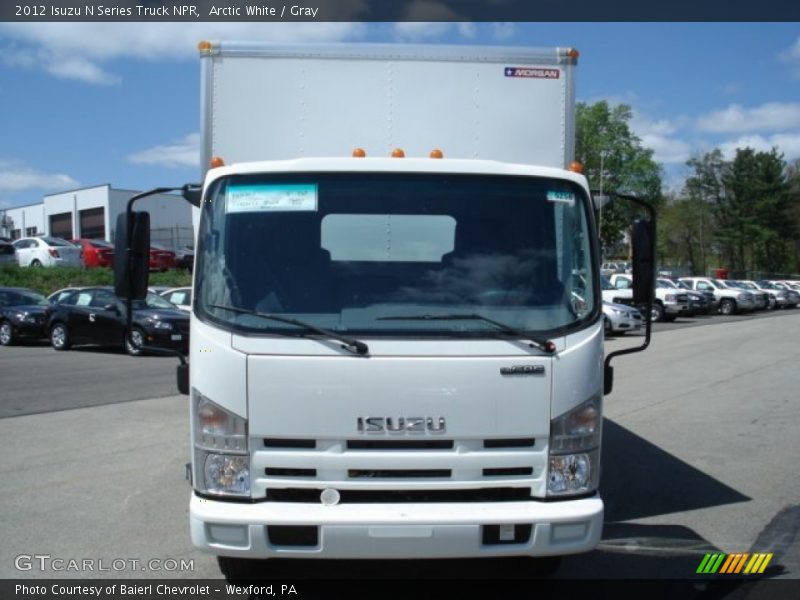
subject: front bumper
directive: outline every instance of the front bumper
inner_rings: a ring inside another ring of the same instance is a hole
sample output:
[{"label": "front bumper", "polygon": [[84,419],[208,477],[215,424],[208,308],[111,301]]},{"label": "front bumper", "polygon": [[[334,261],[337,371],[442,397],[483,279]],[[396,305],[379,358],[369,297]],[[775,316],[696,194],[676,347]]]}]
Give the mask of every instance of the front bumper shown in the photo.
[{"label": "front bumper", "polygon": [[148,346],[173,350],[181,351],[185,353],[188,352],[189,342],[189,333],[179,330],[157,330],[148,328],[144,330],[145,339]]},{"label": "front bumper", "polygon": [[[190,504],[190,520],[192,541],[199,549],[219,555],[247,558],[268,558],[272,557],[357,559],[376,558],[452,558],[524,555],[537,556],[572,554],[592,550],[600,540],[603,521],[603,503],[599,495],[577,500],[468,503],[382,504],[343,504],[327,506],[321,504],[268,502],[254,503],[227,502],[201,498],[193,493]],[[268,526],[317,526],[317,543],[311,546],[288,546],[271,543]],[[530,536],[523,542],[484,543],[483,525],[530,525]]]},{"label": "front bumper", "polygon": [[48,337],[44,326],[44,320],[42,319],[34,323],[14,321],[11,322],[14,337],[18,339],[35,340],[44,339]]}]

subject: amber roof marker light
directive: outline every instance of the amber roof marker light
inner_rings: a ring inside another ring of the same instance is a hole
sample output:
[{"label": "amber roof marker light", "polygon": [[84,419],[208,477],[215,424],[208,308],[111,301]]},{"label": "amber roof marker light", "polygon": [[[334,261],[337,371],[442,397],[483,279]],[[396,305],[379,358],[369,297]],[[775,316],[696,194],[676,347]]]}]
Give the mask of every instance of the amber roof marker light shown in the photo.
[{"label": "amber roof marker light", "polygon": [[205,40],[198,43],[197,48],[200,53],[210,53],[213,49],[213,44],[209,41]]},{"label": "amber roof marker light", "polygon": [[398,148],[396,148],[392,150],[391,157],[394,158],[403,158],[405,157],[405,153],[402,149]]},{"label": "amber roof marker light", "polygon": [[354,148],[352,152],[352,157],[357,158],[365,158],[366,156],[366,151],[362,148]]},{"label": "amber roof marker light", "polygon": [[430,153],[429,157],[433,159],[440,159],[444,158],[443,150],[439,149],[433,149]]},{"label": "amber roof marker light", "polygon": [[579,162],[575,161],[571,163],[570,164],[567,169],[568,170],[572,172],[581,174],[584,172],[584,168],[582,164]]},{"label": "amber roof marker light", "polygon": [[225,163],[222,157],[218,156],[213,156],[209,161],[209,168],[213,169],[225,166]]}]

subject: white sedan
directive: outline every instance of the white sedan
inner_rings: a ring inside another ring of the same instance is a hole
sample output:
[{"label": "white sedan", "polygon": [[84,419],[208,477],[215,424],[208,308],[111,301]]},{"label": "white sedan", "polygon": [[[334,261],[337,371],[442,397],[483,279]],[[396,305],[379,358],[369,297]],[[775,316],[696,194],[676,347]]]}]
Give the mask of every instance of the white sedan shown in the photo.
[{"label": "white sedan", "polygon": [[645,322],[640,311],[633,307],[621,304],[617,304],[603,301],[603,309],[605,325],[605,330],[607,334],[623,334],[627,332],[639,331]]},{"label": "white sedan", "polygon": [[82,249],[60,238],[46,237],[31,237],[15,240],[14,245],[19,265],[23,267],[56,266],[69,266],[82,267]]}]

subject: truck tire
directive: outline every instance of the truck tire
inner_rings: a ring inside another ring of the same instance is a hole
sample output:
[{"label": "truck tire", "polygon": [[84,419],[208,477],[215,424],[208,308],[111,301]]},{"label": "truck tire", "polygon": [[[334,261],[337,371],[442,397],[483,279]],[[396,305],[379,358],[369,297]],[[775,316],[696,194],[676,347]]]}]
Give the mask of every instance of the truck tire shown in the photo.
[{"label": "truck tire", "polygon": [[544,578],[548,578],[555,574],[561,564],[562,556],[546,556],[544,557],[531,557],[511,558],[510,561],[518,561],[520,564],[514,564],[515,570],[527,577]]},{"label": "truck tire", "polygon": [[725,298],[721,301],[719,310],[722,315],[731,315],[736,313],[736,303],[733,299]]},{"label": "truck tire", "polygon": [[269,571],[267,567],[268,560],[247,559],[222,556],[218,556],[217,559],[220,570],[228,582],[244,582],[254,580],[267,578]]}]

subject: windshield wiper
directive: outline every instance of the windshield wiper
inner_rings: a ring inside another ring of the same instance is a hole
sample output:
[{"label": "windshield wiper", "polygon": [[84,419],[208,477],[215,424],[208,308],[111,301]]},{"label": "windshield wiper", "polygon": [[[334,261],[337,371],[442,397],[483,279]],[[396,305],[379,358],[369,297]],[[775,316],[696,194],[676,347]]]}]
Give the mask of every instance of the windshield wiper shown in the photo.
[{"label": "windshield wiper", "polygon": [[254,316],[265,319],[291,324],[317,334],[332,338],[342,343],[344,347],[351,350],[360,355],[365,355],[369,353],[369,349],[367,345],[360,341],[313,325],[306,322],[276,314],[264,313],[252,310],[229,306],[222,305],[210,304],[209,307],[230,311],[236,313]]},{"label": "windshield wiper", "polygon": [[427,321],[476,320],[485,322],[494,326],[500,331],[509,335],[524,338],[531,342],[531,346],[535,347],[549,354],[555,352],[555,344],[550,340],[543,340],[524,331],[476,313],[468,313],[464,314],[427,314],[390,316],[378,317],[377,320],[406,321],[404,320]]}]

